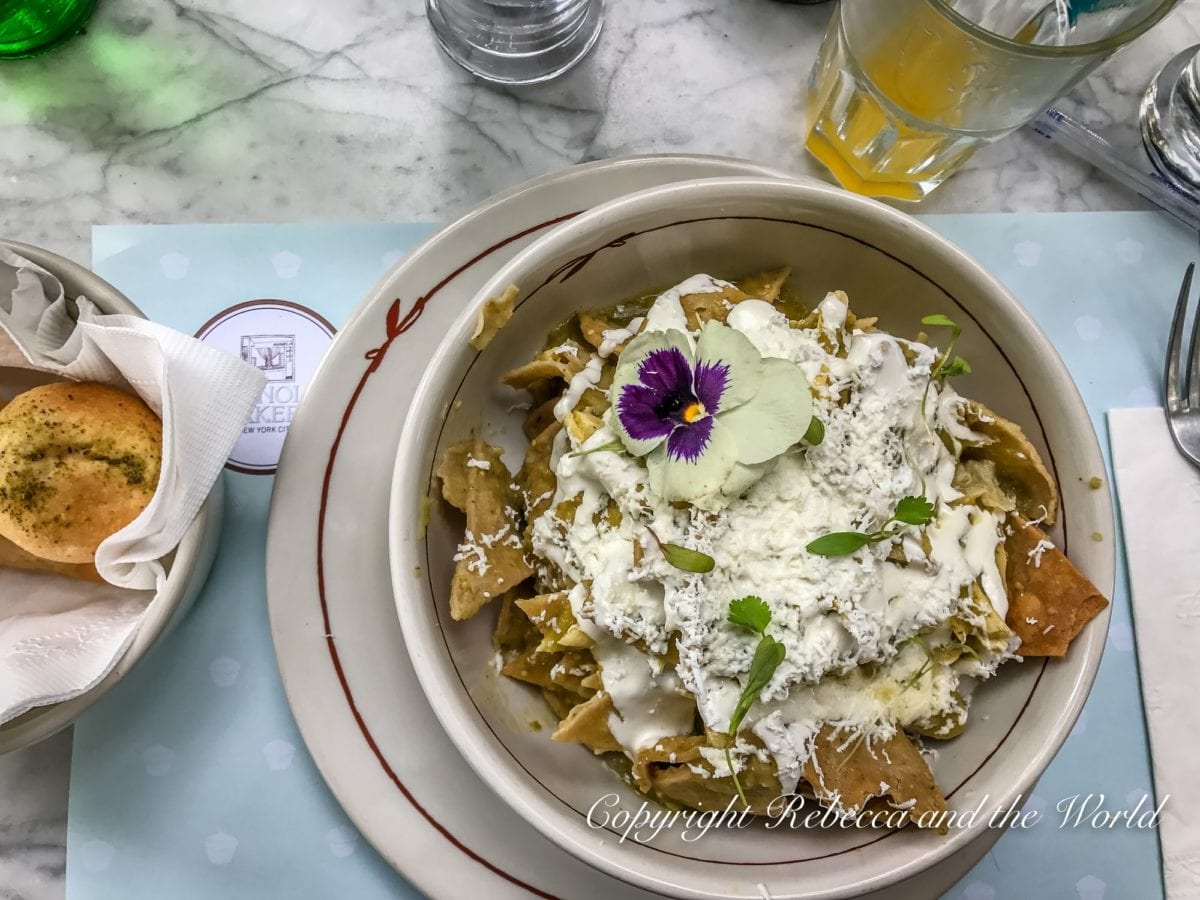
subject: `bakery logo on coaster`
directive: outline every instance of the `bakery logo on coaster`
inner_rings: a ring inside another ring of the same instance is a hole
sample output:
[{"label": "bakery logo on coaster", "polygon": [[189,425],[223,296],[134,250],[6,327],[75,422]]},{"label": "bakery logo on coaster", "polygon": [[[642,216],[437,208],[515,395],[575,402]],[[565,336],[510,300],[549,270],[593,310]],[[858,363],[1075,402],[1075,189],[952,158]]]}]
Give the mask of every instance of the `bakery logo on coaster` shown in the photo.
[{"label": "bakery logo on coaster", "polygon": [[315,311],[290,301],[263,299],[240,303],[217,314],[197,332],[197,337],[206,343],[239,357],[265,373],[267,383],[259,402],[229,457],[227,468],[249,474],[273,474],[292,419],[335,332],[333,326]]},{"label": "bakery logo on coaster", "polygon": [[282,381],[295,382],[295,356],[296,336],[290,335],[252,335],[242,336],[241,349],[241,358],[264,372],[268,382]]}]

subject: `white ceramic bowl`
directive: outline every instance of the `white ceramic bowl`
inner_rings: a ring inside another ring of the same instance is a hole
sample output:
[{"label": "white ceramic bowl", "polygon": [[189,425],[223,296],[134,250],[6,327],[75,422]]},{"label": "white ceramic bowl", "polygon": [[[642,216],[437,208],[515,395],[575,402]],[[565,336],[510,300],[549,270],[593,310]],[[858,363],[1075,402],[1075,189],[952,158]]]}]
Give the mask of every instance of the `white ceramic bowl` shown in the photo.
[{"label": "white ceramic bowl", "polygon": [[[487,438],[504,446],[514,472],[525,445],[512,394],[498,376],[540,350],[548,329],[578,309],[603,306],[676,282],[698,271],[728,278],[788,263],[802,293],[815,302],[831,289],[844,289],[859,315],[879,315],[881,329],[914,334],[923,314],[945,312],[966,328],[959,348],[975,369],[955,385],[1023,426],[1058,476],[1064,510],[1053,538],[1104,592],[1111,595],[1114,572],[1113,541],[1092,542],[1091,533],[1114,534],[1108,493],[1089,489],[1085,481],[1104,470],[1099,447],[1082,399],[1051,344],[1014,297],[967,255],[917,221],[884,205],[819,184],[735,177],[683,183],[632,194],[584,214],[530,246],[497,274],[450,329],[417,390],[398,451],[392,493],[390,533],[394,593],[408,651],[434,710],[462,753],[504,800],[552,840],[597,867],[646,888],[681,897],[758,897],[763,884],[774,898],[852,896],[892,886],[889,895],[945,889],[920,880],[922,871],[951,856],[976,857],[1000,834],[982,820],[944,836],[908,829],[903,831],[726,830],[689,842],[675,829],[646,844],[620,840],[620,829],[589,826],[588,811],[603,796],[616,792],[623,809],[636,810],[642,802],[583,747],[555,743],[528,723],[550,721],[540,698],[490,669],[493,611],[458,624],[448,614],[449,583],[461,527],[438,503],[423,538],[418,526],[422,499],[435,489],[431,473],[444,448],[482,425]],[[976,692],[969,726],[960,738],[943,744],[932,767],[954,810],[1003,807],[1030,789],[1064,740],[1084,703],[1098,666],[1108,625],[1108,612],[1087,627],[1064,660],[1011,663]],[[481,353],[468,346],[478,304],[511,283],[522,288],[514,317]]]},{"label": "white ceramic bowl", "polygon": [[[218,545],[224,499],[223,479],[219,478],[176,550],[165,561],[168,574],[162,589],[148,607],[143,621],[129,647],[107,676],[89,691],[68,701],[36,708],[0,726],[0,754],[27,747],[52,735],[73,722],[113,687],[187,611],[205,581]],[[105,313],[145,316],[128,298],[87,269],[61,256],[30,245],[0,240],[2,245],[46,269],[62,281],[67,297],[86,296]],[[21,381],[28,387],[56,379],[30,371],[6,370],[6,381]]]}]

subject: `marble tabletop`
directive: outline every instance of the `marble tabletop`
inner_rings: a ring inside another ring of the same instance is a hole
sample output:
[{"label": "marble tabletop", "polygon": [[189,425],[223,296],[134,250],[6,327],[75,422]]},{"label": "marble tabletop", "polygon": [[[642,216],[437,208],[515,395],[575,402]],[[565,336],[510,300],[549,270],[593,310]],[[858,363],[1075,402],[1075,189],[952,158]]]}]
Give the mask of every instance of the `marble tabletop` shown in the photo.
[{"label": "marble tabletop", "polygon": [[[92,223],[348,220],[448,220],[510,184],[582,161],[636,153],[697,152],[741,156],[794,172],[821,175],[802,149],[804,83],[832,6],[795,6],[768,0],[610,0],[605,29],[592,56],[556,83],[530,88],[495,88],[478,83],[439,55],[418,0],[293,0],[287,3],[245,3],[238,0],[102,0],[86,35],[43,58],[0,65],[0,235],[37,244],[86,262]],[[1022,131],[977,153],[965,169],[920,207],[938,212],[1140,209],[1144,201],[1080,162]],[[0,758],[0,899],[47,900],[64,896],[66,806],[70,732],[23,752]],[[1078,87],[1063,104],[1119,144],[1137,145],[1134,113],[1149,76],[1172,52],[1200,41],[1200,4],[1186,0],[1169,18]]]}]

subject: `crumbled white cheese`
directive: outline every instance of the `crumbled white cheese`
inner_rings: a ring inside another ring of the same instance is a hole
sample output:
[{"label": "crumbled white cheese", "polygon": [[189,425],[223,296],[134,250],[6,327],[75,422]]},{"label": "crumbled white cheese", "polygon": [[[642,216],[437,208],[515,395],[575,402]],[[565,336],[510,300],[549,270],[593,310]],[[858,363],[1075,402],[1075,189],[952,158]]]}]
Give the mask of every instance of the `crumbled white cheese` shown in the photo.
[{"label": "crumbled white cheese", "polygon": [[483,460],[472,457],[468,457],[466,461],[466,466],[469,468],[474,468],[486,471],[491,469],[491,463],[487,460]]},{"label": "crumbled white cheese", "polygon": [[[1003,655],[956,669],[940,665],[923,672],[925,650],[907,639],[954,616],[981,623],[970,589],[977,580],[1000,619],[1008,612],[1005,585],[994,556],[1002,537],[998,517],[972,506],[946,506],[961,496],[951,485],[956,462],[938,432],[959,443],[983,439],[961,423],[962,399],[949,387],[929,383],[936,350],[881,333],[838,333],[847,355],[837,356],[827,330],[845,322],[845,302],[831,294],[822,304],[818,328],[799,330],[769,304],[754,299],[735,304],[727,319],[767,357],[791,360],[818,387],[812,407],[825,428],[825,440],[817,446],[800,445],[751,473],[740,496],[721,495],[681,510],[651,492],[644,462],[628,453],[576,454],[565,428],[556,438],[550,460],[558,481],[550,510],[532,522],[532,545],[545,576],[561,573],[577,584],[569,598],[580,627],[594,639],[604,687],[613,697],[612,733],[631,755],[665,736],[691,733],[691,694],[707,728],[726,731],[758,638],[726,622],[730,601],[751,594],[761,597],[773,613],[768,632],[787,648],[783,662],[745,720],[774,756],[785,790],[794,787],[821,723],[832,722],[875,739],[937,714],[964,713],[965,674],[989,676]],[[930,551],[909,531],[844,557],[823,557],[803,551],[808,541],[832,531],[877,529],[908,494],[941,502],[936,518],[924,531]],[[645,316],[645,331],[687,328],[679,298],[684,294],[721,289],[722,282],[699,275],[661,295]],[[661,540],[712,555],[717,566],[705,576],[672,569],[646,538],[648,528]],[[599,355],[570,384],[561,406],[572,409],[585,389],[599,380]],[[558,521],[553,509],[573,497],[579,500],[571,522]],[[595,447],[617,439],[607,423],[587,440]],[[603,513],[611,500],[621,512],[620,525],[610,528]],[[679,665],[662,667],[672,636]],[[879,672],[869,681],[857,666],[875,662]],[[887,559],[900,545],[909,565]],[[633,566],[634,542],[642,544],[641,565]]]},{"label": "crumbled white cheese", "polygon": [[1044,554],[1047,550],[1054,549],[1054,544],[1048,540],[1042,539],[1031,549],[1027,555],[1029,559],[1033,561],[1035,568],[1039,568]]},{"label": "crumbled white cheese", "polygon": [[464,535],[464,541],[457,546],[453,561],[467,561],[467,570],[479,576],[485,575],[490,568],[484,547],[477,543],[475,537],[471,531],[467,530]]}]

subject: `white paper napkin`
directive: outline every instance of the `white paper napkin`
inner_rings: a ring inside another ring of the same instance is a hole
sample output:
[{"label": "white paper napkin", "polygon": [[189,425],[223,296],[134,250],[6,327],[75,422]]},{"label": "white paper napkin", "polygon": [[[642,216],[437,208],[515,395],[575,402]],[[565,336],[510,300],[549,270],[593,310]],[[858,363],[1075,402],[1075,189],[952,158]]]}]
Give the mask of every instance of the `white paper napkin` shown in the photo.
[{"label": "white paper napkin", "polygon": [[1200,734],[1200,472],[1176,451],[1161,408],[1111,410],[1108,416],[1113,463],[1130,575],[1134,623],[1143,696],[1149,728],[1156,795],[1160,803],[1167,797],[1160,825],[1166,893],[1169,900],[1200,897],[1200,777],[1196,770],[1195,749]]},{"label": "white paper napkin", "polygon": [[[112,668],[132,639],[148,603],[166,578],[160,559],[176,548],[210,491],[266,383],[262,372],[241,360],[166,327],[131,316],[101,314],[87,298],[66,299],[59,279],[32,263],[0,247],[0,269],[16,290],[0,292],[0,345],[11,339],[28,367],[75,380],[103,382],[133,389],[163,419],[163,459],[159,483],[150,504],[134,521],[99,545],[95,566],[108,584],[100,585],[0,568],[0,724],[33,707],[67,699],[90,689]],[[10,364],[14,355],[11,345],[4,356]]]}]

